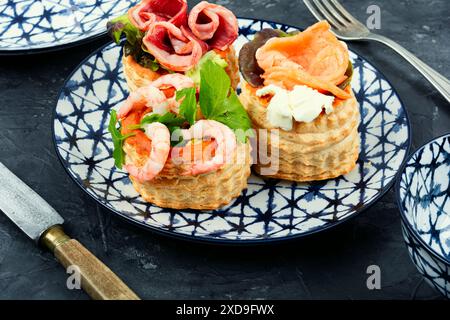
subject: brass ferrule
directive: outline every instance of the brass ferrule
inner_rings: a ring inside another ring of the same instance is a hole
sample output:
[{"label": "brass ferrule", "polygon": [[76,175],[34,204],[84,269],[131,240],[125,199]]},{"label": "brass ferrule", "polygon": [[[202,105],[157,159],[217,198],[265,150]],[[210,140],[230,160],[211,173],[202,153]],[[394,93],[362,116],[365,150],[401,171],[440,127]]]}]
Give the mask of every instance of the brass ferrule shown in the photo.
[{"label": "brass ferrule", "polygon": [[60,245],[70,240],[70,237],[65,234],[63,230],[61,225],[55,225],[44,232],[40,239],[40,243],[47,248],[52,252]]}]

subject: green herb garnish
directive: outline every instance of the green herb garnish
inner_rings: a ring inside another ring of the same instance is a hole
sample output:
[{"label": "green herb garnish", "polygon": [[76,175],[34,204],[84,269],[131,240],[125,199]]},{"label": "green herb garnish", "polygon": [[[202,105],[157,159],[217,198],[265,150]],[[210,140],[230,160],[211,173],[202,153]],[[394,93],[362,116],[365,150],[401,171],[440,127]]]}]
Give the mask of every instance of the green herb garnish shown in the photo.
[{"label": "green herb garnish", "polygon": [[[242,105],[235,91],[232,89],[228,98],[224,100],[223,105],[224,111],[213,119],[222,123],[235,130],[242,130],[243,133],[249,134],[248,130],[251,129],[251,121],[246,111]],[[246,137],[241,137],[235,132],[239,142],[246,143]]]},{"label": "green herb garnish", "polygon": [[293,30],[295,31],[286,32],[281,30],[277,30],[281,33],[279,33],[279,37],[283,38],[286,37],[291,37],[299,34],[301,32],[298,30]]},{"label": "green herb garnish", "polygon": [[[239,129],[246,132],[251,128],[251,121],[244,107],[243,107],[231,85],[230,78],[222,67],[209,60],[203,64],[201,71],[201,78],[199,102],[201,110],[206,119],[212,119],[220,122],[235,130]],[[238,138],[240,142],[245,143],[246,138],[239,135]]]},{"label": "green herb garnish", "polygon": [[208,119],[212,119],[224,112],[223,104],[232,89],[231,86],[231,82],[229,77],[223,69],[211,61],[206,61],[203,65],[200,72],[201,76],[199,101],[202,113]]},{"label": "green herb garnish", "polygon": [[160,65],[152,55],[146,51],[142,41],[145,35],[145,34],[130,22],[128,14],[125,14],[112,20],[107,23],[107,31],[111,38],[118,44],[120,44],[120,39],[124,33],[126,40],[124,44],[124,52],[125,56],[131,55],[138,64],[153,71],[157,71],[160,67]]},{"label": "green herb garnish", "polygon": [[179,114],[187,120],[191,126],[195,123],[196,119],[197,107],[196,92],[196,88],[186,88],[176,92],[176,100],[178,101],[183,98],[184,98],[180,105]]},{"label": "green herb garnish", "polygon": [[[204,117],[207,119],[215,120],[224,124],[234,130],[238,141],[244,143],[251,134],[251,121],[246,111],[242,105],[236,93],[231,86],[231,81],[221,65],[217,64],[211,60],[207,60],[203,64],[200,71],[201,77],[200,84],[201,88],[198,102],[195,88],[188,88],[177,91],[175,98],[179,101],[183,99],[180,105],[179,115],[169,112],[162,115],[158,114],[151,114],[144,116],[139,124],[131,126],[126,129],[135,130],[145,130],[145,125],[156,122],[164,124],[169,130],[173,139],[173,133],[177,130],[191,126],[195,124],[198,106],[200,103],[200,108]],[[136,134],[122,135],[117,127],[118,122],[116,111],[112,109],[111,117],[108,129],[111,134],[114,145],[113,158],[114,156],[116,166],[121,169],[125,161],[125,154],[123,150],[123,146],[124,140]],[[172,147],[184,141],[181,134],[178,141],[171,141]]]},{"label": "green herb garnish", "polygon": [[353,66],[350,60],[347,68],[345,74],[348,77],[342,83],[338,85],[339,88],[343,90],[350,84],[353,76]]},{"label": "green herb garnish", "polygon": [[156,122],[162,123],[170,129],[172,127],[179,127],[183,125],[186,121],[184,118],[180,116],[173,113],[168,112],[162,115],[156,114],[151,114],[146,116],[141,120],[140,127],[141,128],[147,124],[150,124]]},{"label": "green herb garnish", "polygon": [[139,54],[135,54],[134,56],[138,64],[155,72],[159,70],[160,66],[156,59],[151,55],[144,50]]},{"label": "green herb garnish", "polygon": [[198,87],[200,85],[201,77],[200,72],[202,68],[202,67],[206,61],[211,61],[223,68],[227,68],[228,64],[219,54],[212,50],[208,52],[200,59],[200,60],[197,65],[185,73],[186,75],[187,76],[191,78]]},{"label": "green herb garnish", "polygon": [[[150,123],[157,122],[164,124],[168,128],[172,138],[174,138],[173,133],[178,130],[187,123],[187,120],[181,116],[173,113],[168,112],[162,115],[154,114],[148,115],[144,117],[138,125],[134,126],[134,129],[144,130],[145,125]],[[171,145],[176,146],[183,140],[181,134],[178,140],[171,140]]]},{"label": "green herb garnish", "polygon": [[123,150],[123,144],[126,138],[136,135],[132,133],[125,135],[124,136],[116,126],[118,122],[116,110],[112,110],[110,116],[110,120],[108,128],[112,138],[114,146],[113,157],[115,161],[116,168],[122,169],[123,165],[125,162],[125,153]]},{"label": "green herb garnish", "polygon": [[125,34],[128,43],[132,45],[140,41],[143,37],[144,33],[140,31],[137,27],[132,24],[127,13],[123,15],[112,20],[107,23],[107,29],[108,33],[115,42],[119,45],[122,34]]}]

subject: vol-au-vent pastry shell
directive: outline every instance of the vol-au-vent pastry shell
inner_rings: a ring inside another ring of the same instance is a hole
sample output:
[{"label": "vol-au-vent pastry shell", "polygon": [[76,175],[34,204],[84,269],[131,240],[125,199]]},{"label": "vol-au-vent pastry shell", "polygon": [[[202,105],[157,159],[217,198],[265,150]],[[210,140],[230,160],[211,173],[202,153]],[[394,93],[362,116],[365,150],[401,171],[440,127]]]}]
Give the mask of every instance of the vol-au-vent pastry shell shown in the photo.
[{"label": "vol-au-vent pastry shell", "polygon": [[[163,75],[169,73],[165,69],[161,68],[156,72],[144,67],[137,63],[131,55],[126,56],[124,54],[122,60],[124,75],[128,86],[131,92],[136,90],[140,87],[146,86]],[[228,65],[225,70],[229,76],[231,81],[232,87],[236,89],[240,81],[238,62],[235,50],[233,46],[230,46],[226,51],[222,52],[223,59],[227,62]]]},{"label": "vol-au-vent pastry shell", "polygon": [[[297,181],[303,181],[322,180],[336,177],[349,172],[354,168],[359,152],[359,139],[358,128],[360,117],[358,104],[354,96],[346,100],[341,100],[334,106],[334,110],[329,114],[323,113],[312,122],[295,122],[292,131],[286,131],[271,127],[267,119],[267,105],[264,100],[256,96],[255,91],[249,84],[244,83],[240,98],[250,117],[258,134],[258,129],[265,129],[270,130],[277,129],[279,134],[278,145],[273,145],[268,138],[267,155],[270,160],[270,166],[278,168],[275,172],[271,172],[266,176]],[[262,165],[259,160],[254,166],[256,173],[263,174],[268,165]],[[271,150],[280,155],[272,157]],[[266,135],[270,138],[270,134]]]},{"label": "vol-au-vent pastry shell", "polygon": [[[233,159],[230,163],[224,164],[220,169],[210,172],[193,176],[191,175],[181,175],[185,170],[185,165],[174,162],[169,158],[165,165],[163,170],[153,179],[145,182],[139,181],[131,176],[130,177],[134,187],[142,197],[146,201],[161,207],[177,209],[186,209],[213,210],[230,203],[234,198],[238,197],[247,186],[247,181],[251,171],[251,150],[250,143],[244,144],[238,143]],[[137,153],[133,146],[125,142],[124,146],[124,150],[126,154],[126,163],[133,163],[137,164],[145,162],[145,158]]]},{"label": "vol-au-vent pastry shell", "polygon": [[161,69],[156,72],[142,66],[136,62],[134,58],[130,55],[127,56],[123,55],[122,60],[123,67],[123,71],[127,84],[131,92],[135,91],[141,87],[147,86],[160,77],[168,73],[163,69]]}]

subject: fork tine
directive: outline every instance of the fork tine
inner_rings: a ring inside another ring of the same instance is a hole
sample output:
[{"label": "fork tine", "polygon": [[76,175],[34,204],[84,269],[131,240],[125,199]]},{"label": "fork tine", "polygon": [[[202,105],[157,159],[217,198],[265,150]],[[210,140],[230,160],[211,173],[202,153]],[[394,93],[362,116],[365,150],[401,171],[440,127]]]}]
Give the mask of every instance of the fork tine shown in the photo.
[{"label": "fork tine", "polygon": [[327,4],[322,4],[321,0],[312,0],[315,5],[320,12],[321,12],[323,16],[325,16],[327,21],[337,29],[342,29],[342,27],[345,27],[348,22],[343,23],[336,18],[330,11],[333,11],[328,8],[327,9]]},{"label": "fork tine", "polygon": [[[327,20],[316,8],[310,1],[311,0],[303,0],[303,1],[306,6],[314,16],[317,20],[321,21],[322,20]],[[334,27],[332,23],[331,25],[331,32],[337,36],[338,36],[337,32],[337,28]]]},{"label": "fork tine", "polygon": [[322,3],[325,9],[337,20],[345,27],[348,27],[349,23],[350,23],[346,17],[342,15],[342,13],[337,10],[336,9],[332,3],[328,0],[322,0]]},{"label": "fork tine", "polygon": [[345,18],[351,23],[358,24],[360,24],[360,22],[352,15],[336,0],[330,0],[330,1],[338,13]]},{"label": "fork tine", "polygon": [[310,1],[311,0],[303,0],[303,1],[306,6],[314,16],[317,20],[326,20],[326,19],[316,8]]}]

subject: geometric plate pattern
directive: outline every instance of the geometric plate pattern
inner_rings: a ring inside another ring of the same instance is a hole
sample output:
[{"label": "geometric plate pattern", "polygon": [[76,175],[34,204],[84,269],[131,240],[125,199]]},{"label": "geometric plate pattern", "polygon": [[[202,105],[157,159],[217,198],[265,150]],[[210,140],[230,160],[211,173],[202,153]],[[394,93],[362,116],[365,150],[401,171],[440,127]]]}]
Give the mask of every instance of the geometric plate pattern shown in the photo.
[{"label": "geometric plate pattern", "polygon": [[423,276],[427,283],[449,299],[450,299],[450,263],[444,263],[444,261],[436,258],[437,256],[425,246],[419,242],[409,228],[405,227],[405,223],[402,221],[402,229],[404,238],[408,249],[409,254],[413,262],[416,266],[418,270]]},{"label": "geometric plate pattern", "polygon": [[63,0],[59,1],[51,0],[1,0],[0,5],[0,51],[7,51],[28,50],[50,48],[73,43],[106,33],[106,24],[108,20],[123,13],[138,1],[112,0]]},{"label": "geometric plate pattern", "polygon": [[[112,156],[112,143],[107,127],[111,108],[118,108],[129,93],[122,71],[121,58],[121,47],[111,43],[101,48],[86,59],[69,77],[61,90],[54,116],[54,136],[57,152],[65,169],[81,188],[102,205],[124,218],[146,228],[168,235],[202,241],[229,243],[251,243],[281,240],[303,236],[333,227],[355,215],[376,201],[389,189],[405,159],[410,145],[410,127],[406,111],[394,89],[377,69],[357,54],[351,52],[351,59],[354,66],[353,89],[360,105],[361,121],[359,129],[361,140],[361,149],[357,167],[350,173],[337,179],[308,183],[298,183],[250,176],[248,189],[230,204],[215,211],[175,210],[161,208],[145,202],[133,188],[125,172],[114,167]],[[235,45],[238,51],[261,28],[274,27],[289,31],[296,28],[260,20],[239,19],[240,35]]]},{"label": "geometric plate pattern", "polygon": [[445,295],[450,298],[450,135],[447,134],[428,143],[416,151],[407,161],[397,185],[397,192],[398,202],[405,230],[404,235],[412,258],[418,269],[433,286]]}]

